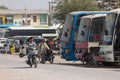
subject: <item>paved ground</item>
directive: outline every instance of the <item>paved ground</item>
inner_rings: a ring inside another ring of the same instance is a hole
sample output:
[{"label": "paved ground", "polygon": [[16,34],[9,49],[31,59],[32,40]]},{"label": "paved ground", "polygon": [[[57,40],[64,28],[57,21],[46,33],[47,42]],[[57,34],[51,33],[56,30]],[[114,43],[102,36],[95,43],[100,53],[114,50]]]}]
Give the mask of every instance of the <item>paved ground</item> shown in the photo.
[{"label": "paved ground", "polygon": [[22,58],[19,58],[18,55],[12,55],[4,54],[0,54],[0,80],[120,80],[120,68],[112,67],[96,67],[98,68],[90,67],[86,67],[81,65],[80,62],[68,62],[64,60],[63,60],[58,56],[56,56],[54,64],[49,64],[48,62],[45,64],[38,64],[38,68],[29,68],[29,66],[25,63],[26,57]]}]

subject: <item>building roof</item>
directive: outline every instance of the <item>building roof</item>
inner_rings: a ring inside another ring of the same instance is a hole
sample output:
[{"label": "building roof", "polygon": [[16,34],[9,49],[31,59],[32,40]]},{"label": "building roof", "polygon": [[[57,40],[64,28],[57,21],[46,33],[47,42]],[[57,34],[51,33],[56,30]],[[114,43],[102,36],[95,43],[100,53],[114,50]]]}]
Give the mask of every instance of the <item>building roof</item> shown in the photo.
[{"label": "building roof", "polygon": [[12,9],[7,9],[3,10],[5,9],[0,9],[0,14],[6,15],[9,14],[23,14],[27,13],[28,14],[49,14],[49,10],[43,9],[18,9],[10,10]]}]

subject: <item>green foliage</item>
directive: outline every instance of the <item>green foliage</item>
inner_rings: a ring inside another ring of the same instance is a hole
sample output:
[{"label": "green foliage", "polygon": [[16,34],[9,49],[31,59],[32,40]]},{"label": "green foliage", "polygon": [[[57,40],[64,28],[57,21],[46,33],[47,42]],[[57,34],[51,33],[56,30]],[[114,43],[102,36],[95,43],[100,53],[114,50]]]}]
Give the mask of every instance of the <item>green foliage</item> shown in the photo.
[{"label": "green foliage", "polygon": [[0,9],[9,9],[5,6],[0,6]]},{"label": "green foliage", "polygon": [[66,16],[69,12],[78,11],[97,11],[101,9],[96,5],[95,6],[95,1],[97,0],[57,0],[56,3],[57,1],[57,6],[55,8],[54,18],[56,18],[61,21],[64,21]]}]

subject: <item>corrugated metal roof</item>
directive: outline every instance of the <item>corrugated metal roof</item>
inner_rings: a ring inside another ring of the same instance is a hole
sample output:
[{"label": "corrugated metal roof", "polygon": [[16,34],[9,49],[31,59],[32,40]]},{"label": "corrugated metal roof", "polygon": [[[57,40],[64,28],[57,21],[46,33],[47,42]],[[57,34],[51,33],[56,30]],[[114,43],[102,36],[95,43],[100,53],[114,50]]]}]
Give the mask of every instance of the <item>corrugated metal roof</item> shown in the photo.
[{"label": "corrugated metal roof", "polygon": [[1,9],[0,12],[0,14],[6,15],[7,14],[26,14],[24,13],[31,14],[49,14],[49,10],[43,9],[25,9],[27,10],[23,9],[19,9],[9,10],[11,9],[5,10]]}]

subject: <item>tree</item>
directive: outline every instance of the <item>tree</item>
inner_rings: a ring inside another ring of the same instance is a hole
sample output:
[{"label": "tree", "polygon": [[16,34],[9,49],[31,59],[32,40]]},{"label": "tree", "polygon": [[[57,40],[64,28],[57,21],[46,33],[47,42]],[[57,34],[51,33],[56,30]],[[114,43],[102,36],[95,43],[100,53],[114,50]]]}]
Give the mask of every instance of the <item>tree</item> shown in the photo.
[{"label": "tree", "polygon": [[9,9],[7,7],[2,5],[1,7],[0,5],[0,9]]},{"label": "tree", "polygon": [[95,1],[97,0],[57,0],[56,2],[57,4],[55,8],[54,17],[55,18],[56,18],[61,21],[64,22],[66,16],[69,12],[78,11],[97,11],[101,9],[95,4]]}]

